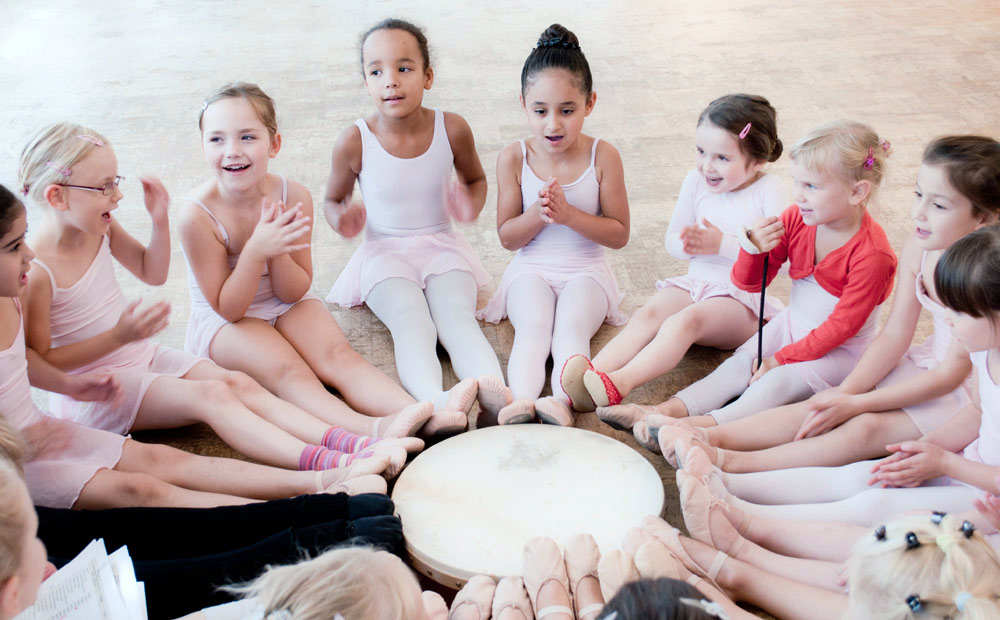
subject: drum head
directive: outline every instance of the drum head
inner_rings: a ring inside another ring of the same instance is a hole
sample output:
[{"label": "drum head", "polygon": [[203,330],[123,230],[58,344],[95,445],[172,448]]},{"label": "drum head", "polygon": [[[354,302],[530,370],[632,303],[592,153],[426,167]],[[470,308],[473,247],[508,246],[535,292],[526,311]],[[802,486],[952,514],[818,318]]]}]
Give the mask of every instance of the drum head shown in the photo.
[{"label": "drum head", "polygon": [[407,548],[418,571],[442,584],[457,588],[473,575],[486,574],[496,578],[522,573],[522,552],[525,542],[536,536],[550,536],[560,544],[571,535],[582,532],[593,535],[603,553],[618,548],[627,529],[639,526],[643,515],[661,515],[665,501],[662,480],[650,463],[628,446],[609,437],[581,429],[542,425],[518,425],[486,428],[452,437],[424,451],[402,472],[391,495],[402,524]]}]

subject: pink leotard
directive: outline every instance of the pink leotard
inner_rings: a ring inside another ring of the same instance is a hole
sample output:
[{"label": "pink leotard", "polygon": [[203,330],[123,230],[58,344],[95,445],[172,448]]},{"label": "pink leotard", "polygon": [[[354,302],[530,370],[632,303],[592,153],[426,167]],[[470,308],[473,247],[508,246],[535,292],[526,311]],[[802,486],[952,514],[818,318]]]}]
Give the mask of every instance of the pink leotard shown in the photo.
[{"label": "pink leotard", "polygon": [[[186,259],[191,308],[185,343],[186,350],[200,356],[209,357],[211,343],[218,331],[230,323],[215,311],[205,297],[198,284],[190,265],[190,261]],[[296,303],[285,303],[274,294],[267,266],[265,263],[255,295],[244,316],[262,319],[273,325],[277,319],[299,302],[309,299],[319,299],[315,295],[308,293]],[[222,223],[205,204],[198,200],[190,197],[186,199],[201,208],[215,223],[224,241],[225,247],[229,248],[229,235]],[[240,257],[240,254],[229,254],[227,258],[230,271],[234,269]],[[287,203],[287,178],[279,174],[282,186],[282,201]]]},{"label": "pink leotard", "polygon": [[[612,325],[623,325],[627,319],[618,307],[623,298],[604,253],[604,247],[563,225],[550,224],[543,227],[534,238],[517,252],[505,271],[497,290],[491,300],[476,316],[491,323],[499,323],[507,314],[507,296],[516,279],[523,275],[534,275],[543,279],[555,290],[560,290],[571,280],[582,277],[592,278],[601,287],[607,297],[608,311],[605,321]],[[595,168],[596,152],[599,140],[594,139],[589,167],[574,182],[562,186],[568,203],[581,211],[593,215],[601,214],[599,194],[600,189]],[[521,187],[522,199],[522,211],[531,207],[538,198],[538,194],[545,182],[537,176],[528,164],[525,144],[523,139],[520,143],[522,154]]]},{"label": "pink leotard", "polygon": [[[29,445],[29,460],[25,467],[25,477],[34,504],[56,508],[71,508],[77,500],[82,489],[101,468],[114,468],[120,459],[125,438],[119,435],[56,419],[46,415],[37,408],[32,400],[28,376],[23,323],[19,318],[18,332],[11,346],[0,351],[0,411],[10,423],[30,437],[42,439]],[[21,311],[19,303],[14,299],[19,315]]]},{"label": "pink leotard", "polygon": [[[62,394],[51,394],[49,404],[52,416],[73,421],[90,427],[121,434],[127,433],[132,427],[140,405],[150,384],[160,376],[182,376],[204,358],[145,339],[129,343],[69,373],[76,374],[95,371],[113,373],[122,386],[124,395],[120,403],[76,401]],[[104,235],[94,260],[80,279],[68,288],[58,288],[52,270],[39,259],[33,261],[48,273],[52,289],[50,314],[51,330],[51,346],[55,348],[76,343],[113,329],[128,304],[115,276],[109,238]]]}]

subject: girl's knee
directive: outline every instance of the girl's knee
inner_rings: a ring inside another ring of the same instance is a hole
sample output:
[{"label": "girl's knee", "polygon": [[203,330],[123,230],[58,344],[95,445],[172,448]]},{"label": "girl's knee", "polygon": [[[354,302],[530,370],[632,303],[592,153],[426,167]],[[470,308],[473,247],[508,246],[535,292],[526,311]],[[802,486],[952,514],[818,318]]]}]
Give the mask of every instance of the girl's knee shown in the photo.
[{"label": "girl's knee", "polygon": [[237,395],[246,394],[251,394],[263,390],[262,386],[247,374],[239,371],[227,371],[221,379],[230,390]]},{"label": "girl's knee", "polygon": [[116,504],[126,506],[162,506],[167,504],[173,489],[172,485],[151,475],[143,473],[133,473],[131,474],[123,474],[116,479],[110,491],[113,495]]}]

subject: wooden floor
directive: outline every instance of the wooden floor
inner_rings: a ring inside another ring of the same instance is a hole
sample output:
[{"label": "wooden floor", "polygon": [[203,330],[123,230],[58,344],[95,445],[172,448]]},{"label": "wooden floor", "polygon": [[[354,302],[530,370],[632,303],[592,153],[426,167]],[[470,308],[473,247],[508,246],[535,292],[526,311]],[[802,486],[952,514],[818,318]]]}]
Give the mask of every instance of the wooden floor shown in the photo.
[{"label": "wooden floor", "polygon": [[[270,168],[302,182],[321,200],[333,137],[372,107],[363,89],[358,60],[358,35],[386,16],[404,17],[426,28],[437,76],[425,104],[460,113],[470,122],[491,185],[481,220],[462,231],[497,279],[512,255],[500,247],[495,232],[495,159],[501,147],[529,133],[518,100],[520,67],[542,29],[556,21],[576,32],[593,69],[598,101],[584,131],[617,145],[623,157],[632,214],[632,239],[624,250],[608,252],[630,313],[648,298],[657,279],[683,273],[686,265],[667,256],[661,242],[681,180],[693,164],[693,131],[699,111],[713,98],[733,91],[766,95],[778,109],[780,134],[787,147],[812,126],[841,117],[868,122],[894,146],[889,175],[872,210],[898,250],[911,227],[907,214],[922,147],[934,136],[957,132],[1000,133],[1000,11],[992,0],[886,2],[746,0],[705,3],[680,0],[533,2],[523,0],[465,1],[245,1],[95,2],[6,0],[0,31],[0,130],[0,182],[14,186],[18,153],[29,135],[46,123],[68,119],[93,127],[111,138],[127,182],[118,217],[133,234],[144,239],[150,228],[136,177],[147,172],[161,177],[173,196],[172,210],[188,190],[209,174],[200,152],[196,118],[205,94],[232,79],[257,82],[276,99],[284,147]],[[158,339],[181,347],[189,305],[183,258],[175,235],[171,275],[166,286],[152,291],[122,271],[121,280],[129,296],[164,297],[173,301],[172,325]],[[389,334],[367,309],[332,310],[355,346],[386,372],[395,374]],[[354,248],[319,221],[314,237],[315,293],[325,295]],[[660,400],[714,368],[724,354],[697,349],[671,374],[634,393],[637,402]],[[514,333],[507,322],[484,328],[505,365]],[[205,452],[226,452],[200,433],[168,434],[169,439]],[[680,524],[671,470],[661,467],[668,493],[668,519]],[[635,442],[583,415],[578,425]],[[617,330],[604,326],[594,341],[597,351]],[[787,180],[787,157],[770,168]],[[483,304],[496,282],[479,293]]]}]

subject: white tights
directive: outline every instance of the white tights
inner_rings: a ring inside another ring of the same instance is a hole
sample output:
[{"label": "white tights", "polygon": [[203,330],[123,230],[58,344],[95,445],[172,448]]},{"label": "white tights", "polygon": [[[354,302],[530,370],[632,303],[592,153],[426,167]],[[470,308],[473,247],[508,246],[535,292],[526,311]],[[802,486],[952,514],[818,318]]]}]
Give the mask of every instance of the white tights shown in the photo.
[{"label": "white tights", "polygon": [[[815,363],[822,363],[823,359],[774,367],[758,380],[748,386],[756,356],[755,346],[740,349],[707,376],[677,393],[676,397],[683,401],[690,416],[710,414],[718,424],[734,421],[774,407],[804,400],[815,393],[803,378],[799,366]],[[724,406],[733,397],[740,397],[731,404]],[[756,344],[756,335],[751,341]]]},{"label": "white tights", "polygon": [[476,286],[473,276],[465,271],[453,270],[442,274],[428,277],[425,290],[405,278],[391,278],[378,283],[367,296],[366,303],[373,312],[388,328],[392,334],[397,370],[403,387],[417,400],[431,400],[439,409],[447,401],[447,392],[442,389],[442,371],[436,349],[438,339],[448,353],[458,379],[490,375],[503,379],[502,371],[496,354],[482,332],[475,318]]},{"label": "white tights", "polygon": [[508,364],[508,380],[515,398],[535,399],[541,394],[545,380],[545,364],[550,352],[554,361],[551,383],[552,395],[566,402],[566,396],[560,385],[559,376],[566,359],[575,354],[590,356],[590,340],[605,319],[608,308],[607,295],[596,281],[588,277],[573,278],[558,293],[537,275],[521,275],[510,287],[507,298],[507,313],[516,333]]},{"label": "white tights", "polygon": [[870,471],[877,461],[864,461],[840,467],[809,467],[743,474],[725,474],[726,486],[730,493],[740,499],[735,502],[738,507],[753,515],[777,519],[831,521],[845,522],[865,526],[876,526],[894,515],[913,510],[936,510],[950,513],[963,512],[972,508],[972,500],[982,493],[973,488],[944,478],[934,479],[917,488],[898,488],[886,489],[868,486]]}]

